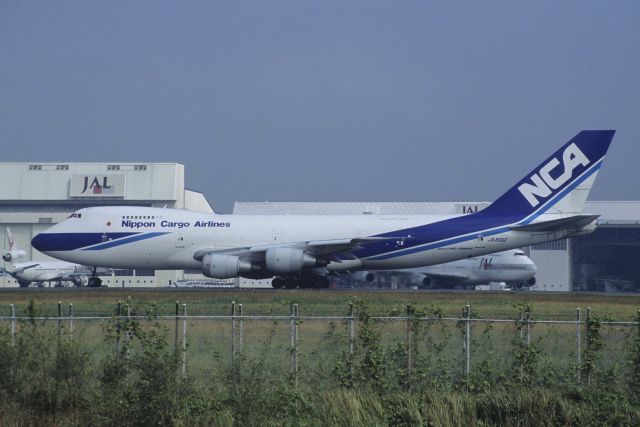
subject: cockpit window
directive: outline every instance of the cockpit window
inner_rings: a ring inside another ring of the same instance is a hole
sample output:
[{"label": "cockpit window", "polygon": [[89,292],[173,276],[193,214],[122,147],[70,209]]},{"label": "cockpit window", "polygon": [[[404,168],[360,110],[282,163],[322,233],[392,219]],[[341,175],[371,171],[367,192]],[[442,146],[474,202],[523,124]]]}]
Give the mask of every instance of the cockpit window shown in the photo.
[{"label": "cockpit window", "polygon": [[514,256],[526,256],[524,252],[516,252],[515,251]]},{"label": "cockpit window", "polygon": [[81,218],[82,213],[74,213],[72,214],[67,218]]}]

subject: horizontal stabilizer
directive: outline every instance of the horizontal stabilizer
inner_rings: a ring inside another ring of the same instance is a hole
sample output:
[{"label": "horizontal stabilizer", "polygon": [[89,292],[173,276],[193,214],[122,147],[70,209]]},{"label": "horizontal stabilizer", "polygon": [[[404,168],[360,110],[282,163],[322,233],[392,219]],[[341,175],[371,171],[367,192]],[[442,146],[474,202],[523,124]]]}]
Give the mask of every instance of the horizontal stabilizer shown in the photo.
[{"label": "horizontal stabilizer", "polygon": [[26,270],[36,267],[41,264],[36,262],[37,263],[21,264],[15,266],[15,270],[13,270],[10,272],[14,274],[23,272]]},{"label": "horizontal stabilizer", "polygon": [[539,232],[554,231],[558,230],[575,227],[577,228],[585,226],[595,221],[600,215],[576,215],[574,216],[547,221],[539,222],[523,225],[516,225],[509,227],[513,230],[518,231]]}]

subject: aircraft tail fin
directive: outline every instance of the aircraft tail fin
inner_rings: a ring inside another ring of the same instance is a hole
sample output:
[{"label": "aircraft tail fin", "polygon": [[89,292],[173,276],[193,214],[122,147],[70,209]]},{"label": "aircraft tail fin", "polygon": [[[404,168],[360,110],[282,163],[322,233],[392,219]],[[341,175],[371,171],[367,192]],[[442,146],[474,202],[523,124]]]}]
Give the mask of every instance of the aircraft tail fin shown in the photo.
[{"label": "aircraft tail fin", "polygon": [[6,227],[6,234],[8,242],[9,251],[13,250],[15,243],[13,236],[9,227]]},{"label": "aircraft tail fin", "polygon": [[483,210],[484,214],[510,216],[516,221],[530,222],[543,213],[553,213],[571,215],[581,212],[614,135],[615,130],[583,130],[569,141],[489,206]]},{"label": "aircraft tail fin", "polygon": [[6,227],[6,233],[8,244],[8,250],[3,253],[2,257],[6,262],[15,261],[16,259],[24,257],[26,254],[24,250],[18,249],[15,243],[15,240],[13,236],[9,227]]}]

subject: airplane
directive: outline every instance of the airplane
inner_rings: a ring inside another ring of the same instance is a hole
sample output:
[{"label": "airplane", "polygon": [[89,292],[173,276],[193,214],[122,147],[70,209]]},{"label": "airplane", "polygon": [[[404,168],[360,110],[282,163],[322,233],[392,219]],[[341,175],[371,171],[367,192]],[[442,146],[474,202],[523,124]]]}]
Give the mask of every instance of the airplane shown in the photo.
[{"label": "airplane", "polygon": [[361,271],[355,273],[351,276],[357,281],[371,284],[384,282],[388,283],[393,276],[403,278],[406,283],[416,285],[421,288],[461,288],[465,289],[472,288],[476,285],[487,284],[493,282],[504,282],[515,285],[515,287],[531,286],[535,284],[536,265],[521,249],[515,249],[496,253],[480,257],[467,258],[442,264],[401,270]]},{"label": "airplane", "polygon": [[10,229],[6,228],[9,250],[4,252],[2,257],[5,262],[13,262],[3,270],[15,279],[18,283],[20,287],[27,287],[34,282],[41,285],[45,282],[57,282],[57,286],[61,286],[63,281],[69,281],[73,282],[75,286],[82,286],[86,284],[91,273],[88,268],[80,265],[61,261],[28,261],[16,263],[15,261],[21,258],[25,258],[26,254],[24,250],[18,249]]},{"label": "airplane", "polygon": [[[579,133],[485,209],[473,214],[451,216],[389,215],[221,215],[162,208],[126,206],[91,207],[78,210],[62,221],[32,238],[32,247],[52,257],[85,265],[118,268],[175,269],[200,269],[205,276],[215,278],[243,277],[261,279],[275,276],[272,283],[273,288],[329,287],[328,273],[410,268],[444,263],[589,233],[595,230],[597,215],[582,214],[581,211],[615,133],[611,130],[584,130]],[[99,285],[99,278],[93,275],[88,284]]]}]

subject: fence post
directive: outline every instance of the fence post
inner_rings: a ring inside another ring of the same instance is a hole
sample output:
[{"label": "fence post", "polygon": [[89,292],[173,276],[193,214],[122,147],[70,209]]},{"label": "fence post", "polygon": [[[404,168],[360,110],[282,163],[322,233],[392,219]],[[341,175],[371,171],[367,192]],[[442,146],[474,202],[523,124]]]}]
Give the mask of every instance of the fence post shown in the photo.
[{"label": "fence post", "polygon": [[14,347],[15,345],[16,323],[16,319],[15,308],[14,304],[10,304],[11,314],[11,346]]},{"label": "fence post", "polygon": [[72,339],[73,329],[73,315],[74,317],[73,309],[73,305],[74,304],[70,303],[68,308],[69,318],[69,341],[73,340]]},{"label": "fence post", "polygon": [[238,304],[239,323],[238,328],[238,350],[241,355],[243,351],[243,320],[242,315],[243,317],[243,308],[242,304]]},{"label": "fence post", "polygon": [[120,352],[120,344],[121,326],[122,302],[123,301],[118,301],[117,305],[116,326],[116,360],[118,360]]},{"label": "fence post", "polygon": [[407,318],[406,327],[406,334],[407,356],[407,373],[410,374],[412,367],[412,347],[413,347],[412,343],[413,325],[413,321],[412,317],[413,311],[411,304],[406,305],[406,314]]},{"label": "fence post", "polygon": [[[590,323],[591,313],[591,308],[587,306],[586,320],[585,318],[586,332],[585,353],[588,359],[591,345],[591,335],[590,331],[591,327]],[[591,368],[589,368],[587,372],[587,387],[590,388],[591,382]],[[588,364],[592,362],[588,360]]]},{"label": "fence post", "polygon": [[[130,340],[131,324],[131,308],[129,303],[128,302],[125,304],[126,310],[126,317],[127,315],[126,324],[126,330],[125,339],[127,342]],[[127,355],[129,352],[129,346],[127,346]]]},{"label": "fence post", "polygon": [[232,363],[235,363],[236,355],[235,340],[236,342],[236,321],[235,317],[236,313],[236,306],[235,301],[232,301],[231,306],[231,349]]},{"label": "fence post", "polygon": [[527,307],[526,312],[526,343],[528,347],[530,346],[531,338],[531,312],[530,307]]},{"label": "fence post", "polygon": [[61,301],[58,301],[57,320],[57,333],[58,343],[60,342],[62,335],[62,305]]},{"label": "fence post", "polygon": [[519,323],[520,327],[519,331],[520,339],[521,342],[524,341],[524,327],[523,329],[524,323],[524,308],[520,308],[520,316]]},{"label": "fence post", "polygon": [[177,300],[175,304],[175,326],[174,343],[175,351],[177,354],[179,343],[179,301]]},{"label": "fence post", "polygon": [[353,363],[354,351],[355,329],[354,304],[349,302],[349,321],[348,319],[349,327],[348,337],[349,343],[349,375],[351,376],[353,373]]},{"label": "fence post", "polygon": [[469,379],[470,369],[470,306],[468,303],[463,310],[463,315],[465,319],[465,333],[464,342],[465,364],[465,375],[467,380]]},{"label": "fence post", "polygon": [[577,380],[578,386],[581,382],[581,315],[580,308],[576,308],[576,350],[577,372]]},{"label": "fence post", "polygon": [[298,324],[297,320],[298,312],[298,304],[291,304],[290,310],[291,318],[290,336],[291,358],[290,368],[294,386],[297,386],[298,376],[298,333]]},{"label": "fence post", "polygon": [[187,306],[184,302],[182,305],[183,309],[182,342],[182,375],[184,379],[186,376],[186,363],[187,345],[186,341],[187,335]]}]

